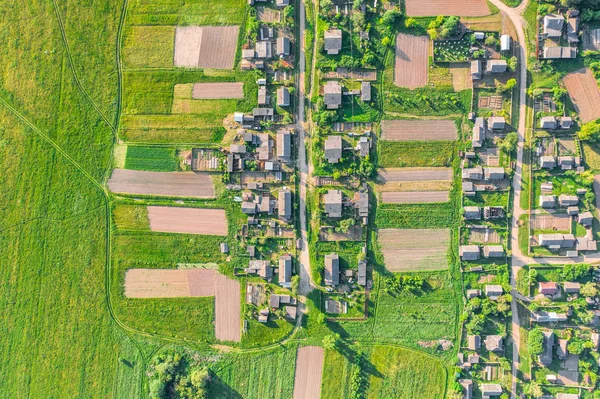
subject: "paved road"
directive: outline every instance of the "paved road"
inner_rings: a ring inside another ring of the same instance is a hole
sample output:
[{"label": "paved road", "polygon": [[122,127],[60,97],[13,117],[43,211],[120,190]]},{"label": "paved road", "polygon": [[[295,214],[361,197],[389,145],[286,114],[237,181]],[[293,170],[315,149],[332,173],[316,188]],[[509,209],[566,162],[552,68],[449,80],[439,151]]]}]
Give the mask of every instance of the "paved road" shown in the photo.
[{"label": "paved road", "polygon": [[516,166],[512,184],[514,195],[513,214],[511,222],[511,239],[512,261],[511,281],[513,300],[511,304],[512,316],[513,357],[512,374],[511,399],[516,398],[517,386],[517,375],[519,367],[519,348],[520,336],[516,289],[516,280],[519,269],[524,265],[527,259],[520,253],[518,242],[518,222],[523,210],[520,206],[520,200],[522,193],[522,169],[526,127],[526,121],[527,59],[527,45],[524,30],[526,23],[521,16],[529,1],[525,0],[518,8],[511,8],[507,6],[500,0],[489,0],[509,17],[517,32],[518,43],[514,43],[518,53],[519,65],[519,105],[518,140]]}]

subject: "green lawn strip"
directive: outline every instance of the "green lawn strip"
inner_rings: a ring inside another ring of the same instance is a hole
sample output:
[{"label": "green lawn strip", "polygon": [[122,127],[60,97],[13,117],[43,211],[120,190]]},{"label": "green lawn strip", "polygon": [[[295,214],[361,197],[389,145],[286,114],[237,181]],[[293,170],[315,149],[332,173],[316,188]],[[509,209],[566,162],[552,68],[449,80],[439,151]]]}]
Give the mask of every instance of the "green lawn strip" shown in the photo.
[{"label": "green lawn strip", "polygon": [[400,142],[386,141],[378,141],[378,162],[381,167],[437,167],[450,166],[452,163],[452,158],[456,148],[456,143],[449,141],[404,141]]},{"label": "green lawn strip", "polygon": [[132,205],[118,204],[114,206],[112,214],[114,222],[118,230],[144,231],[148,231],[150,230],[147,207],[140,205]]},{"label": "green lawn strip", "polygon": [[452,203],[442,203],[440,204],[404,204],[400,205],[394,204],[380,204],[377,208],[377,216],[375,222],[376,228],[440,228],[452,226],[456,216]]},{"label": "green lawn strip", "polygon": [[167,172],[179,170],[179,161],[176,149],[165,147],[152,147],[128,146],[126,155],[125,166],[126,169],[139,170]]}]

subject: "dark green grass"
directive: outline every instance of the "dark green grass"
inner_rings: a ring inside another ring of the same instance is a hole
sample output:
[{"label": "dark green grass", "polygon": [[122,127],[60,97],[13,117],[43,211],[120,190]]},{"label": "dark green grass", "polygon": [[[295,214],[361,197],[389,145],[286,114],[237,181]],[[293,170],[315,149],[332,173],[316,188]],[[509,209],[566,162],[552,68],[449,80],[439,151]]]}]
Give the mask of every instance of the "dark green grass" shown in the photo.
[{"label": "dark green grass", "polygon": [[407,204],[403,205],[389,204],[382,204],[378,205],[376,221],[375,222],[377,228],[436,228],[449,227],[454,225],[455,216],[455,210],[451,203],[443,203],[441,204]]},{"label": "dark green grass", "polygon": [[456,143],[448,141],[412,141],[402,142],[378,141],[378,161],[380,166],[385,167],[437,167],[450,166],[452,163],[452,158],[456,148]]},{"label": "dark green grass", "polygon": [[125,168],[135,170],[157,171],[164,172],[175,171],[179,170],[179,160],[176,153],[176,149],[163,147],[150,147],[128,146],[126,155]]}]

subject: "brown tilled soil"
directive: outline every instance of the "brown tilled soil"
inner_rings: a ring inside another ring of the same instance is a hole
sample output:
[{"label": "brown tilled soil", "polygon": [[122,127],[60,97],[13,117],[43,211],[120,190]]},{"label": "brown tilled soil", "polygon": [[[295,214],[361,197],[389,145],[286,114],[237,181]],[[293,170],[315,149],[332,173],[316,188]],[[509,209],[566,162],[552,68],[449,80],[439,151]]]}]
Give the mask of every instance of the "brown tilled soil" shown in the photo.
[{"label": "brown tilled soil", "polygon": [[579,114],[582,122],[586,123],[600,118],[600,90],[591,70],[588,67],[568,74],[564,77],[563,81],[575,108]]},{"label": "brown tilled soil", "polygon": [[239,28],[238,26],[188,26],[188,27],[176,27],[174,58],[174,63],[175,67],[200,68],[232,69],[234,65]]},{"label": "brown tilled soil", "polygon": [[422,181],[444,181],[452,179],[452,168],[387,168],[389,169],[384,169],[379,173],[378,180],[380,183],[399,182]]},{"label": "brown tilled soil", "polygon": [[180,172],[158,172],[140,171],[121,169],[114,169],[111,177],[108,182],[109,189],[116,193],[168,196],[203,198],[215,198],[215,193],[214,186],[210,175],[206,173]]},{"label": "brown tilled soil", "polygon": [[241,82],[220,82],[218,83],[197,83],[193,85],[192,96],[193,99],[239,99],[244,98],[243,83]]},{"label": "brown tilled soil", "polygon": [[148,215],[150,223],[150,227],[152,231],[188,234],[198,234],[227,236],[227,221],[225,211],[221,209],[207,209],[176,207],[155,206],[148,206]]},{"label": "brown tilled soil", "polygon": [[450,229],[382,229],[378,231],[378,240],[381,245],[386,268],[392,272],[405,271],[437,270],[448,268],[447,257],[448,246],[450,239]]},{"label": "brown tilled soil", "polygon": [[452,81],[453,87],[455,91],[460,91],[473,88],[472,81],[470,73],[470,63],[453,63],[449,65],[449,70],[452,76]]},{"label": "brown tilled soil", "polygon": [[433,191],[397,192],[385,191],[381,193],[381,198],[383,203],[394,203],[398,204],[411,203],[440,203],[449,201],[449,191]]},{"label": "brown tilled soil", "polygon": [[423,17],[443,15],[468,16],[485,16],[491,13],[485,0],[406,0],[405,3],[407,16],[416,17]]},{"label": "brown tilled soil", "polygon": [[427,86],[428,76],[428,66],[429,40],[427,36],[416,36],[401,33],[397,35],[395,60],[394,79],[394,85],[401,87],[406,87],[410,89]]},{"label": "brown tilled soil", "polygon": [[307,346],[298,348],[297,356],[293,399],[320,399],[322,375],[324,359],[324,348],[313,346]]},{"label": "brown tilled soil", "polygon": [[218,274],[215,277],[214,293],[215,291],[215,334],[216,338],[222,341],[232,341],[239,342],[241,338],[241,302],[240,285],[238,281],[230,279],[224,275]]},{"label": "brown tilled soil", "polygon": [[126,272],[125,279],[125,296],[129,298],[165,298],[188,297],[198,297],[213,296],[215,288],[215,277],[218,273],[214,270],[202,269],[131,269]]},{"label": "brown tilled soil", "polygon": [[457,139],[457,132],[454,120],[382,120],[381,127],[382,132],[381,139],[388,141],[453,141]]},{"label": "brown tilled soil", "polygon": [[534,229],[554,229],[558,231],[569,231],[571,228],[571,217],[563,214],[559,215],[544,215],[532,214],[532,225]]}]

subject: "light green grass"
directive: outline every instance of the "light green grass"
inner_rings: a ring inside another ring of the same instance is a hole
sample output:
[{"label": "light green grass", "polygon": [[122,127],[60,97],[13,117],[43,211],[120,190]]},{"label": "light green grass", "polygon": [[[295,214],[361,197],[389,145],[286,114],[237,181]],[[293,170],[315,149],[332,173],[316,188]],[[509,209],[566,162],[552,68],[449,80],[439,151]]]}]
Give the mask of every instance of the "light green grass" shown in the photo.
[{"label": "light green grass", "polygon": [[116,205],[113,210],[113,221],[118,229],[140,231],[150,231],[147,207],[142,205]]},{"label": "light green grass", "polygon": [[136,0],[131,2],[128,11],[128,23],[134,25],[228,25],[241,24],[244,20],[246,13],[245,11],[247,2],[244,0],[225,0],[217,1],[195,0],[183,0],[179,1],[165,0]]},{"label": "light green grass", "polygon": [[179,170],[179,160],[176,153],[176,149],[163,147],[150,147],[128,146],[126,155],[125,168],[135,170],[158,171],[162,171],[166,172]]},{"label": "light green grass", "polygon": [[123,51],[123,60],[125,68],[157,67],[168,68],[173,67],[175,32],[175,26],[132,26],[125,29]]},{"label": "light green grass", "polygon": [[346,356],[336,350],[329,350],[325,350],[321,390],[321,398],[326,399],[349,398],[350,396],[351,375],[352,365]]},{"label": "light green grass", "polygon": [[455,225],[455,210],[451,202],[441,204],[404,204],[400,205],[394,204],[382,204],[378,206],[376,219],[375,223],[377,228],[432,228],[449,227]]},{"label": "light green grass", "polygon": [[452,157],[456,148],[456,143],[447,141],[418,141],[398,142],[380,141],[378,144],[378,162],[381,167],[435,167],[450,166],[452,163]]}]

